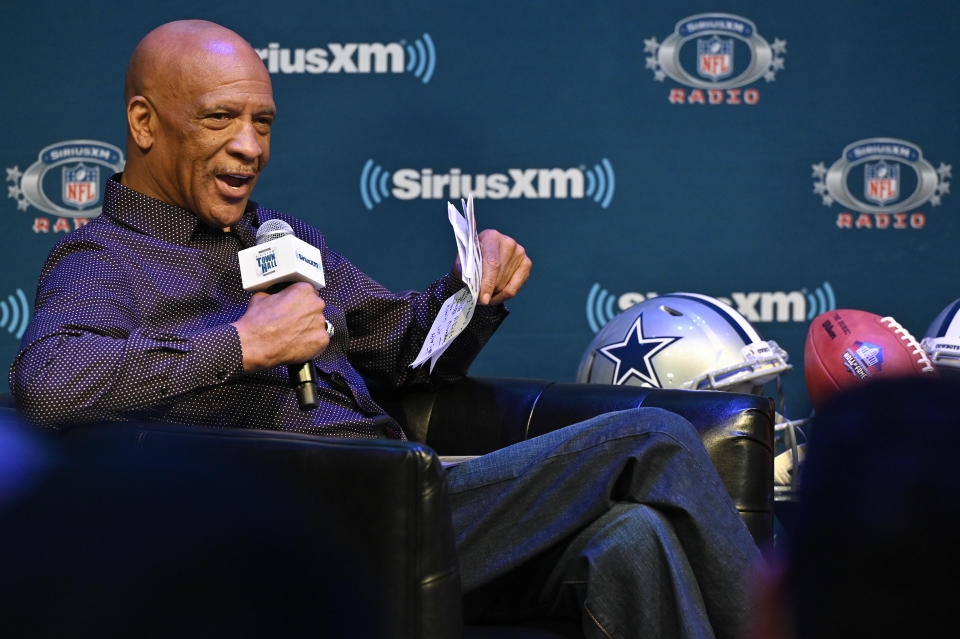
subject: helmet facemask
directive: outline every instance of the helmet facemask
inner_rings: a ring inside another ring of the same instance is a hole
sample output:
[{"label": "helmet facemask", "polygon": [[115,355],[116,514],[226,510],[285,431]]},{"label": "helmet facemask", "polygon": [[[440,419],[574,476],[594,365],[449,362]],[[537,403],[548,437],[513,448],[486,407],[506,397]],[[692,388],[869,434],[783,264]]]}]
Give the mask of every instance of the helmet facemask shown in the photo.
[{"label": "helmet facemask", "polygon": [[788,362],[788,354],[775,342],[771,340],[764,342],[755,342],[745,345],[741,351],[743,361],[707,372],[689,381],[684,387],[699,390],[718,390],[759,394],[767,383],[774,380],[781,374],[793,368]]}]

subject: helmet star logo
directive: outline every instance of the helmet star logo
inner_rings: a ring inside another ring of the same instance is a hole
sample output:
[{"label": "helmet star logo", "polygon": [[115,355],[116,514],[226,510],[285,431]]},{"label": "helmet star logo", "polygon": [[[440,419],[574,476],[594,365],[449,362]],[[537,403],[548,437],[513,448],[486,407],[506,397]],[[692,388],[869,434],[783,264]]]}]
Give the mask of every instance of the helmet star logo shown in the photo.
[{"label": "helmet star logo", "polygon": [[617,385],[622,385],[633,375],[645,384],[658,388],[662,387],[660,381],[652,365],[652,360],[655,355],[681,337],[645,337],[643,333],[643,315],[641,312],[622,342],[606,345],[598,350],[615,364],[613,383]]}]

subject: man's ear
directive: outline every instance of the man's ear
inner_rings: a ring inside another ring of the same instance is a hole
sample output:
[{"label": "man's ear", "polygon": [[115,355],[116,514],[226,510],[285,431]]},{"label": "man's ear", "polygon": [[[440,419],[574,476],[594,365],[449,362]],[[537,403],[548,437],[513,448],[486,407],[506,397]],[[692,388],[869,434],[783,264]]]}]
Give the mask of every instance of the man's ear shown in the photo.
[{"label": "man's ear", "polygon": [[127,107],[128,128],[131,137],[138,147],[145,152],[153,146],[158,122],[156,113],[152,105],[145,97],[137,95],[128,100]]}]

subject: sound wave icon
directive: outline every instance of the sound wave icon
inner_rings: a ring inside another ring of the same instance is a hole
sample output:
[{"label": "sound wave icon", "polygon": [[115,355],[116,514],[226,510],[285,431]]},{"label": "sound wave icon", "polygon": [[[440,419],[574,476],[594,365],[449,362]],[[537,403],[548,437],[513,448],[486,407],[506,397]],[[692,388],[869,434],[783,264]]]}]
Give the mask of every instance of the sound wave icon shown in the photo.
[{"label": "sound wave icon", "polygon": [[599,283],[594,283],[587,296],[586,307],[586,314],[589,326],[594,333],[599,332],[601,328],[605,325],[618,314],[619,310],[615,308],[617,298],[605,289],[603,289]]},{"label": "sound wave icon", "polygon": [[30,317],[30,311],[25,294],[21,289],[17,288],[14,294],[9,294],[6,300],[0,299],[0,328],[5,327],[9,333],[20,339],[25,331]]},{"label": "sound wave icon", "polygon": [[432,39],[428,33],[424,33],[422,37],[415,40],[412,45],[406,43],[407,60],[406,71],[411,72],[425,84],[431,80],[436,66],[436,49]]},{"label": "sound wave icon", "polygon": [[811,293],[807,293],[807,297],[808,307],[806,319],[810,320],[822,313],[836,309],[836,302],[834,292],[829,282],[824,282],[822,286],[817,288]]},{"label": "sound wave icon", "polygon": [[379,165],[374,163],[373,159],[368,159],[362,170],[360,178],[360,193],[365,207],[369,210],[371,210],[384,199],[391,197],[387,184],[390,174]]},{"label": "sound wave icon", "polygon": [[584,173],[587,179],[586,196],[591,197],[605,209],[610,205],[615,191],[615,175],[611,164],[607,158],[603,158],[600,163],[595,165],[592,169],[584,169]]}]

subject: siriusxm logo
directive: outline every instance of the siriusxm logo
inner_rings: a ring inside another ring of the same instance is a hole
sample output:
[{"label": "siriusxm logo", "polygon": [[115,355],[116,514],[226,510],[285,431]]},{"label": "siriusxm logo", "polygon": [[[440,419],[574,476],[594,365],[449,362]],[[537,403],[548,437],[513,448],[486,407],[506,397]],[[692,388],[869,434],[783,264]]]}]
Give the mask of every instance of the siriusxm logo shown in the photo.
[{"label": "siriusxm logo", "polygon": [[822,162],[812,165],[812,176],[814,180],[814,193],[820,196],[822,205],[829,207],[836,203],[847,210],[840,213],[836,225],[841,228],[923,228],[926,216],[917,209],[927,203],[932,207],[940,206],[943,196],[950,192],[951,165],[941,163],[937,169],[923,157],[922,151],[916,144],[903,140],[877,137],[861,140],[846,146],[840,156],[829,168]]},{"label": "siriusxm logo", "polygon": [[[731,306],[750,322],[806,322],[824,312],[836,309],[836,302],[834,292],[829,282],[825,282],[811,293],[804,289],[798,291],[750,292],[732,292],[729,297],[716,297],[721,301]],[[658,294],[654,292],[641,293],[637,292],[627,292],[617,296],[613,295],[598,283],[594,283],[588,293],[586,303],[586,317],[591,330],[596,333],[615,316],[634,305],[647,299],[655,298]]]},{"label": "siriusxm logo", "polygon": [[775,80],[777,72],[783,70],[787,42],[777,37],[772,44],[759,34],[753,22],[737,15],[722,13],[704,13],[685,18],[676,23],[674,32],[661,43],[654,37],[644,39],[645,66],[653,72],[655,81],[663,82],[667,77],[690,89],[672,88],[668,96],[669,103],[677,104],[756,104],[759,100],[759,90],[745,87],[761,79],[769,83]]},{"label": "siriusxm logo", "polygon": [[296,258],[306,263],[319,270],[321,268],[319,264],[315,261],[305,256],[298,251],[294,254],[296,254]]},{"label": "siriusxm logo", "polygon": [[[13,183],[8,189],[8,197],[16,199],[18,210],[26,211],[30,205],[48,214],[71,218],[94,217],[100,214],[100,205],[103,183],[112,173],[122,171],[125,162],[122,151],[115,146],[95,140],[69,140],[50,145],[41,150],[36,161],[23,172],[16,166],[6,169],[6,180]],[[48,174],[55,176],[59,168],[59,179],[45,179]]]},{"label": "siriusxm logo", "polygon": [[24,292],[18,287],[13,294],[8,295],[6,300],[0,299],[0,328],[6,328],[8,333],[15,337],[16,339],[20,339],[24,333],[30,318],[30,308]]},{"label": "siriusxm logo", "polygon": [[271,43],[265,48],[255,48],[271,74],[334,74],[339,73],[362,74],[411,73],[424,83],[428,83],[432,78],[436,65],[436,47],[428,32],[409,45],[404,40],[388,43],[328,43],[325,47],[299,48],[281,47],[279,43]]},{"label": "siriusxm logo", "polygon": [[436,173],[430,168],[419,169],[405,168],[389,173],[371,159],[367,160],[360,174],[360,194],[365,207],[369,210],[389,197],[403,200],[426,199],[456,199],[472,194],[477,199],[576,199],[591,198],[603,208],[609,208],[615,189],[615,174],[608,159],[604,158],[590,169],[584,166],[572,168],[535,168],[529,169],[511,168],[502,173],[476,174],[463,173],[460,168],[453,168],[445,173]]}]

